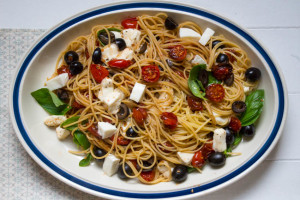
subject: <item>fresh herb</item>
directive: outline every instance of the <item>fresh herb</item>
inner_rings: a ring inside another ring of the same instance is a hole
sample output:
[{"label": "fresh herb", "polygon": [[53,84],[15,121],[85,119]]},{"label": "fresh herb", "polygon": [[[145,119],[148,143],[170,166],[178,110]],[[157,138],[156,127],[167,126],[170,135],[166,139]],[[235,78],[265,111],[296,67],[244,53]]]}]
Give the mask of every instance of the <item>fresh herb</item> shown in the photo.
[{"label": "fresh herb", "polygon": [[63,122],[60,126],[63,128],[65,127],[65,129],[72,131],[73,130],[78,127],[78,124],[77,123],[73,125],[67,127],[64,126],[68,126],[67,125],[75,122],[79,120],[80,116],[74,116],[70,118],[69,118]]},{"label": "fresh herb", "polygon": [[193,95],[200,98],[205,99],[205,88],[204,88],[202,83],[198,79],[199,71],[202,69],[206,69],[206,65],[204,64],[200,64],[202,65],[197,65],[192,68],[189,75],[188,81],[188,85]]},{"label": "fresh herb", "polygon": [[35,91],[30,94],[35,98],[35,99],[43,108],[45,110],[50,114],[53,115],[65,115],[72,107],[65,103],[60,100],[57,96],[57,95],[50,91],[46,88],[42,88],[40,89]]},{"label": "fresh herb", "polygon": [[187,167],[187,169],[188,173],[192,173],[192,172],[196,171],[196,168],[192,167]]},{"label": "fresh herb", "polygon": [[221,84],[221,81],[217,80],[212,74],[212,72],[208,72],[208,76],[209,74],[208,79],[208,85],[215,84]]},{"label": "fresh herb", "polygon": [[224,151],[224,155],[227,157],[232,156],[229,154],[228,153],[232,152],[232,149],[236,147],[241,141],[242,139],[242,135],[239,133],[237,133],[237,135],[235,137],[233,144],[231,145]]},{"label": "fresh herb", "polygon": [[83,147],[83,149],[88,149],[90,147],[90,143],[85,135],[85,133],[84,135],[81,131],[77,130],[74,132],[73,139],[74,143],[78,145],[79,146]]},{"label": "fresh herb", "polygon": [[93,158],[90,152],[86,157],[79,162],[79,166],[84,167],[84,166],[88,166]]},{"label": "fresh herb", "polygon": [[264,101],[264,90],[255,90],[247,96],[245,101],[246,105],[246,110],[241,117],[240,120],[242,124],[242,126],[245,126],[253,124],[259,117],[263,109]]}]

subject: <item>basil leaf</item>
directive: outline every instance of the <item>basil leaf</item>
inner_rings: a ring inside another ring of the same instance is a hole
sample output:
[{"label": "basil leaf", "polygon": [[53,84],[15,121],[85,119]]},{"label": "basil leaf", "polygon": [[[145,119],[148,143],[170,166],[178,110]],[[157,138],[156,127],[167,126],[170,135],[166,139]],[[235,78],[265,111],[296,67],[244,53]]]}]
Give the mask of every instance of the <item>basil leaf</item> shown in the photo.
[{"label": "basil leaf", "polygon": [[43,108],[45,110],[50,114],[53,115],[65,115],[72,107],[65,103],[60,100],[54,93],[50,91],[46,88],[42,88],[40,89],[35,91],[30,94],[35,98],[35,99]]},{"label": "basil leaf", "polygon": [[235,137],[234,141],[232,145],[233,149],[235,147],[241,142],[242,138],[242,134],[240,134],[238,133]]},{"label": "basil leaf", "polygon": [[217,80],[212,74],[212,72],[208,72],[208,76],[209,74],[208,79],[208,85],[215,84],[221,84],[221,81]]},{"label": "basil leaf", "polygon": [[196,171],[196,169],[192,167],[187,167],[188,174],[189,173]]},{"label": "basil leaf", "polygon": [[88,166],[93,158],[91,154],[89,153],[86,157],[79,162],[79,166],[84,167],[84,166]]},{"label": "basil leaf", "polygon": [[254,91],[247,96],[245,101],[247,108],[246,110],[241,117],[240,120],[242,124],[242,126],[245,126],[253,124],[259,117],[260,116],[263,109],[264,101],[264,90],[257,90],[255,91]]},{"label": "basil leaf", "polygon": [[85,133],[84,135],[81,131],[77,130],[74,133],[73,137],[74,137],[73,139],[74,143],[84,148],[84,149],[88,149],[90,147],[90,143],[85,135]]},{"label": "basil leaf", "polygon": [[188,80],[188,84],[189,88],[194,96],[204,99],[205,99],[205,90],[201,82],[201,81],[198,80],[198,75],[201,69],[206,69],[206,65],[204,64],[200,64],[202,65],[197,65],[192,68],[190,72]]},{"label": "basil leaf", "polygon": [[[63,122],[60,126],[63,128],[67,125],[75,122],[79,120],[80,116],[74,116],[70,118],[69,118]],[[64,128],[71,131],[79,126],[77,125],[79,124],[75,124],[73,125],[72,125],[68,127]]]}]

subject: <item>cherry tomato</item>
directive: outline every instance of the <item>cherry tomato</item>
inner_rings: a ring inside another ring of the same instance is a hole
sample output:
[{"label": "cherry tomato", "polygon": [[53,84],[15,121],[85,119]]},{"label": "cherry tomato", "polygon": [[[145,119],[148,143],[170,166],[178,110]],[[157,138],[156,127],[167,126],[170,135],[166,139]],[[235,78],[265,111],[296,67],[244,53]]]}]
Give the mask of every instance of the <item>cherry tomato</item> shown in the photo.
[{"label": "cherry tomato", "polygon": [[193,167],[200,168],[205,164],[205,160],[202,154],[202,151],[200,150],[198,151],[194,154],[194,155],[192,159],[192,162],[191,163]]},{"label": "cherry tomato", "polygon": [[130,140],[125,138],[125,137],[121,135],[119,136],[118,136],[117,140],[117,144],[123,146],[125,146],[129,144]]},{"label": "cherry tomato", "polygon": [[[234,62],[236,59],[232,54],[228,53],[225,54],[228,56],[230,62]],[[236,51],[232,49],[229,49],[228,51],[234,54],[236,53]]]},{"label": "cherry tomato", "polygon": [[109,75],[109,71],[104,67],[100,65],[95,64],[91,64],[90,66],[90,70],[93,77],[97,83],[101,83],[103,79]]},{"label": "cherry tomato", "polygon": [[205,143],[201,149],[200,149],[202,153],[202,155],[205,161],[209,156],[210,154],[214,152],[213,147],[213,143]]},{"label": "cherry tomato", "polygon": [[199,111],[203,110],[202,100],[201,99],[196,97],[188,96],[187,99],[188,104],[192,111]]},{"label": "cherry tomato", "polygon": [[97,126],[95,126],[94,124],[92,125],[87,129],[90,133],[96,137],[100,138],[102,137],[98,134],[98,130]]},{"label": "cherry tomato", "polygon": [[[168,147],[173,147],[173,145],[168,141],[163,144]],[[165,149],[162,147],[160,147],[161,150],[166,153],[169,153],[170,151]]]},{"label": "cherry tomato", "polygon": [[170,112],[164,112],[161,114],[161,118],[165,126],[170,129],[175,129],[177,127],[178,121],[177,117],[174,113]]},{"label": "cherry tomato", "polygon": [[63,65],[61,67],[57,69],[57,74],[58,74],[68,73],[69,78],[73,77],[72,76],[72,74],[71,74],[69,66]]},{"label": "cherry tomato", "polygon": [[124,28],[125,29],[139,29],[137,18],[126,18],[128,19],[124,19],[121,23],[121,24]]},{"label": "cherry tomato", "polygon": [[214,77],[218,80],[223,80],[227,78],[232,72],[232,66],[229,64],[220,64],[218,65],[214,65],[212,68],[212,73]]},{"label": "cherry tomato", "polygon": [[159,80],[160,76],[160,71],[158,66],[152,65],[148,65],[150,66],[146,66],[142,67],[142,76],[144,81],[149,82],[155,82]]},{"label": "cherry tomato", "polygon": [[74,100],[71,106],[76,109],[80,109],[85,107],[84,106],[80,104],[76,101]]},{"label": "cherry tomato", "polygon": [[108,63],[109,66],[115,68],[124,69],[130,66],[131,64],[131,60],[119,59],[112,59],[114,60],[110,60]]},{"label": "cherry tomato", "polygon": [[225,91],[222,85],[220,84],[213,84],[209,85],[206,89],[206,97],[210,100],[214,102],[220,102],[224,99],[225,95]]},{"label": "cherry tomato", "polygon": [[155,171],[154,170],[150,170],[152,171],[141,172],[141,174],[140,174],[143,179],[149,182],[154,180],[155,175]]},{"label": "cherry tomato", "polygon": [[180,61],[184,60],[187,54],[187,50],[181,45],[174,45],[176,46],[172,46],[169,52],[169,56],[173,59],[179,61]]},{"label": "cherry tomato", "polygon": [[138,125],[142,126],[144,123],[147,117],[147,113],[146,109],[142,108],[133,108],[132,112],[133,110],[133,112],[132,116]]},{"label": "cherry tomato", "polygon": [[112,124],[112,120],[107,118],[102,118],[103,123],[104,122],[107,122]]},{"label": "cherry tomato", "polygon": [[228,125],[230,129],[231,129],[236,132],[240,131],[240,130],[242,127],[240,120],[236,117],[231,117],[231,119],[229,125]]}]

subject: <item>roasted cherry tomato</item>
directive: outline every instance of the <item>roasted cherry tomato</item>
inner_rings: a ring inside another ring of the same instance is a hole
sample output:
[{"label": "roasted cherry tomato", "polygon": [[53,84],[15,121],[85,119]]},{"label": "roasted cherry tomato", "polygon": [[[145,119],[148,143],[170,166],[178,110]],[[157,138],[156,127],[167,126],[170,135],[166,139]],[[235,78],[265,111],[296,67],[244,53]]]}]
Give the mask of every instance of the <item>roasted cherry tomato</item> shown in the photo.
[{"label": "roasted cherry tomato", "polygon": [[210,154],[214,152],[213,147],[213,143],[205,143],[201,149],[200,149],[202,153],[202,155],[205,161],[209,156]]},{"label": "roasted cherry tomato", "polygon": [[177,127],[178,121],[177,117],[174,113],[170,112],[164,112],[161,114],[161,118],[165,126],[170,129],[175,129]]},{"label": "roasted cherry tomato", "polygon": [[194,154],[194,155],[192,159],[192,162],[191,163],[193,167],[200,168],[205,164],[205,160],[202,154],[202,151],[200,150],[198,151]]},{"label": "roasted cherry tomato", "polygon": [[183,61],[185,58],[187,54],[187,50],[181,45],[174,45],[176,46],[172,46],[169,52],[169,56],[173,59],[179,61]]},{"label": "roasted cherry tomato", "polygon": [[[226,52],[226,54],[228,56],[230,62],[234,62],[237,59],[231,53],[235,54],[236,52],[235,50],[232,49],[228,50],[229,52]],[[231,52],[230,54],[229,52]]]},{"label": "roasted cherry tomato", "polygon": [[74,108],[79,109],[84,108],[84,106],[80,104],[76,101],[74,100],[71,106]]},{"label": "roasted cherry tomato", "polygon": [[229,64],[217,64],[219,65],[214,65],[212,68],[212,73],[214,77],[218,80],[225,80],[231,73],[232,75],[232,66]]},{"label": "roasted cherry tomato", "polygon": [[57,69],[57,74],[58,74],[68,73],[69,78],[73,77],[72,76],[72,74],[71,74],[69,66],[63,65],[61,67]]},{"label": "roasted cherry tomato", "polygon": [[222,85],[220,84],[213,84],[209,85],[206,89],[206,97],[210,100],[214,102],[220,102],[224,99],[225,95],[225,91]]},{"label": "roasted cherry tomato", "polygon": [[[173,147],[173,145],[168,141],[163,144],[168,147]],[[166,153],[169,153],[171,151],[164,149],[166,148],[160,147],[161,150]]]},{"label": "roasted cherry tomato", "polygon": [[150,66],[146,66],[142,67],[142,76],[144,81],[149,82],[155,82],[159,80],[160,76],[160,71],[158,66],[152,65],[148,65]]},{"label": "roasted cherry tomato", "polygon": [[97,83],[101,83],[103,79],[109,75],[109,71],[104,67],[100,65],[95,64],[91,64],[90,66],[90,70],[93,77]]},{"label": "roasted cherry tomato", "polygon": [[154,170],[150,170],[152,171],[141,172],[141,174],[140,174],[143,179],[149,182],[153,180],[154,180],[155,175],[155,171]]},{"label": "roasted cherry tomato", "polygon": [[96,127],[93,123],[87,130],[93,135],[95,135],[93,136],[100,138],[98,137],[102,138],[101,137],[98,133],[98,130],[97,125]]},{"label": "roasted cherry tomato", "polygon": [[124,28],[125,29],[139,29],[137,18],[127,18],[129,19],[124,19],[121,23],[121,24]]},{"label": "roasted cherry tomato", "polygon": [[240,131],[240,130],[242,127],[240,120],[236,117],[231,117],[231,119],[229,125],[228,125],[230,129],[231,129],[236,132]]},{"label": "roasted cherry tomato", "polygon": [[123,146],[125,146],[129,144],[130,140],[125,138],[125,137],[121,135],[119,136],[118,136],[117,140],[117,144]]},{"label": "roasted cherry tomato", "polygon": [[138,125],[142,126],[144,123],[147,117],[147,110],[143,108],[133,108],[132,112],[133,112],[132,116]]},{"label": "roasted cherry tomato", "polygon": [[112,59],[114,60],[110,60],[108,63],[109,66],[115,68],[124,69],[130,66],[131,65],[131,61],[130,60],[120,59]]},{"label": "roasted cherry tomato", "polygon": [[201,99],[196,97],[188,96],[187,99],[188,104],[191,110],[194,111],[199,111],[203,110],[202,100]]}]

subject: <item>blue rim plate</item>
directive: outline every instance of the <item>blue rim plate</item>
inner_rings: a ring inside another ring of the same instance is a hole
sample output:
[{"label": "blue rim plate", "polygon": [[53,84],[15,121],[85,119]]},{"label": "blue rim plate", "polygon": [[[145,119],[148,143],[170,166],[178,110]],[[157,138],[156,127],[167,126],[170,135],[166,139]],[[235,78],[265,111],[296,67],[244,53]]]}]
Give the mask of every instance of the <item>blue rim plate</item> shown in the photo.
[{"label": "blue rim plate", "polygon": [[[10,98],[11,98],[10,110],[13,124],[19,139],[23,146],[34,159],[40,165],[50,173],[59,179],[74,187],[89,193],[107,198],[111,197],[118,198],[126,197],[133,198],[183,198],[200,195],[210,192],[225,186],[239,179],[250,171],[262,161],[271,150],[279,138],[284,123],[286,118],[287,104],[287,96],[285,83],[281,73],[274,63],[269,54],[251,35],[241,28],[228,20],[205,10],[181,4],[151,2],[143,3],[127,3],[111,5],[90,10],[69,19],[60,24],[46,33],[29,51],[20,64],[12,85]],[[147,193],[135,193],[108,189],[82,180],[61,169],[45,157],[38,148],[34,145],[24,127],[20,113],[20,87],[26,71],[35,55],[41,50],[45,44],[57,35],[72,26],[87,19],[94,17],[100,14],[107,13],[114,11],[120,11],[128,8],[133,9],[146,8],[174,10],[189,13],[209,19],[225,26],[235,32],[241,37],[251,44],[260,54],[268,65],[275,80],[278,97],[278,106],[276,122],[268,138],[258,152],[245,163],[234,171],[219,179],[209,183],[191,188],[169,192]],[[190,193],[193,188],[193,194]]]}]

